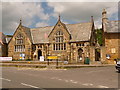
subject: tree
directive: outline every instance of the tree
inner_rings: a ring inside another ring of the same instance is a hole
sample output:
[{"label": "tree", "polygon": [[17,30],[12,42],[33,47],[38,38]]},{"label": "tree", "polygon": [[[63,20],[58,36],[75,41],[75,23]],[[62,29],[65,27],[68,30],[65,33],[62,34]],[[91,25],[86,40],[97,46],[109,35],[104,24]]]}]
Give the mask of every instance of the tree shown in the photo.
[{"label": "tree", "polygon": [[98,42],[101,47],[103,42],[102,39],[102,29],[96,29],[96,37]]}]

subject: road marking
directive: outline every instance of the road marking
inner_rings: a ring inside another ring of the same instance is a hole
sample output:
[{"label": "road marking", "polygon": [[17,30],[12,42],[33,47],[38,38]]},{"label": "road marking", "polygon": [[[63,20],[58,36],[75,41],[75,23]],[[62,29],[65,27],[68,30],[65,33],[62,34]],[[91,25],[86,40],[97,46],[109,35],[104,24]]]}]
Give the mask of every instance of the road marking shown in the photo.
[{"label": "road marking", "polygon": [[61,80],[63,79],[59,79],[57,80]]},{"label": "road marking", "polygon": [[58,79],[58,77],[51,77],[51,79]]},{"label": "road marking", "polygon": [[91,86],[94,84],[89,84]]},{"label": "road marking", "polygon": [[69,80],[72,82],[73,82],[73,80]]},{"label": "road marking", "polygon": [[53,76],[51,79],[55,79]]},{"label": "road marking", "polygon": [[101,85],[97,86],[100,88],[109,88],[109,87]]},{"label": "road marking", "polygon": [[76,80],[75,82],[71,82],[74,83],[78,83]]},{"label": "road marking", "polygon": [[86,82],[85,84],[83,84],[81,85],[89,86]]},{"label": "road marking", "polygon": [[65,80],[65,82],[70,82],[67,80]]},{"label": "road marking", "polygon": [[1,79],[8,81],[12,81],[11,80],[3,78],[0,78]]},{"label": "road marking", "polygon": [[104,70],[99,70],[95,71],[90,71],[86,73],[92,73],[97,72],[106,71]]},{"label": "road marking", "polygon": [[23,83],[21,83],[22,85],[27,86],[34,88],[40,88],[32,85],[31,85]]}]

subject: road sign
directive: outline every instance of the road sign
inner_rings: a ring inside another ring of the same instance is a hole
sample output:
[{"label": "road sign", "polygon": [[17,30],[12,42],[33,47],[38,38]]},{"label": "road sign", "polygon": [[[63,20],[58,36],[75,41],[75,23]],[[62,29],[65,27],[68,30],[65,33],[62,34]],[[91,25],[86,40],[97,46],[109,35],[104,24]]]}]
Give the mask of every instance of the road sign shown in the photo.
[{"label": "road sign", "polygon": [[58,59],[58,57],[56,56],[48,56],[47,59]]}]

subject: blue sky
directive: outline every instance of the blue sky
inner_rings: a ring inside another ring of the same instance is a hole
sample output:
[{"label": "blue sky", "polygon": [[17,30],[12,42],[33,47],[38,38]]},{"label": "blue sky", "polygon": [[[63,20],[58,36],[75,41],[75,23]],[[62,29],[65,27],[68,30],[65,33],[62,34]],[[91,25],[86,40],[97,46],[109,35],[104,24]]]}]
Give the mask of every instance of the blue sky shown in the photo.
[{"label": "blue sky", "polygon": [[56,24],[58,18],[59,12],[61,16],[61,21],[66,24],[72,24],[84,22],[90,22],[91,18],[93,15],[96,27],[96,28],[100,28],[101,26],[101,15],[103,8],[106,8],[108,18],[110,19],[108,20],[117,20],[118,16],[118,3],[116,2],[31,2],[33,3],[27,2],[3,2],[2,5],[2,31],[6,34],[12,34],[14,33],[16,29],[19,24],[19,21],[22,17],[22,24],[27,27],[32,28],[42,27],[47,26],[52,26]]},{"label": "blue sky", "polygon": [[[48,6],[47,2],[40,2],[36,4],[41,4],[41,6],[44,10],[43,13],[48,14],[54,13],[53,10],[53,8]],[[56,18],[51,16],[50,16],[49,20],[47,19],[48,20],[44,20],[44,22],[48,23],[49,26],[50,24],[50,26],[55,24]],[[43,20],[41,18],[35,17],[34,19],[34,23],[28,27],[35,28],[35,24],[38,22],[43,22]],[[41,25],[41,27],[42,27],[42,26]]]}]

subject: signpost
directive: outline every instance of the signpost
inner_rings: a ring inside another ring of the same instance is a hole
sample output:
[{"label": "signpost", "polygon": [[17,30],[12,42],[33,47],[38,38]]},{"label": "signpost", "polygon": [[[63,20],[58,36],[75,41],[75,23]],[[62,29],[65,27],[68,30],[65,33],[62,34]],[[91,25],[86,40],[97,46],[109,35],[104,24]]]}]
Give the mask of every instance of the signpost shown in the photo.
[{"label": "signpost", "polygon": [[56,62],[58,67],[58,56],[49,56],[47,57],[48,61],[48,66],[49,64],[49,59],[56,59],[57,61]]},{"label": "signpost", "polygon": [[44,56],[40,56],[40,61],[44,61]]},{"label": "signpost", "polygon": [[58,57],[56,56],[48,56],[47,59],[58,59]]}]

